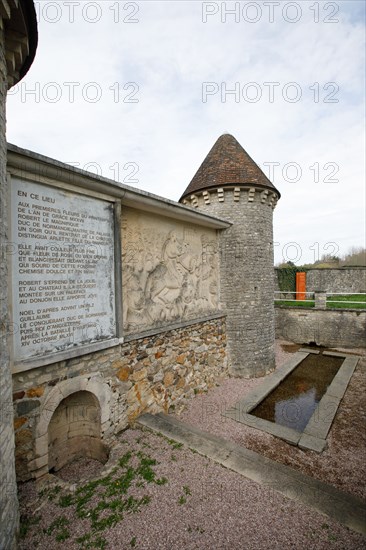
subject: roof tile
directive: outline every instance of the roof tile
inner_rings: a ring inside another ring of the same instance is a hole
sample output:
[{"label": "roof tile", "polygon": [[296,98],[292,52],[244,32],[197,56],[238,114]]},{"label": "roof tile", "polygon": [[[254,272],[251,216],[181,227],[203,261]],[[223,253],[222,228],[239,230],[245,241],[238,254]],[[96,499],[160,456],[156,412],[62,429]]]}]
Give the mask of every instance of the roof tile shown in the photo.
[{"label": "roof tile", "polygon": [[181,200],[188,195],[207,189],[225,186],[226,185],[252,185],[269,188],[280,194],[271,182],[254,161],[242,147],[236,139],[231,134],[222,134],[218,139],[208,154],[180,199]]}]

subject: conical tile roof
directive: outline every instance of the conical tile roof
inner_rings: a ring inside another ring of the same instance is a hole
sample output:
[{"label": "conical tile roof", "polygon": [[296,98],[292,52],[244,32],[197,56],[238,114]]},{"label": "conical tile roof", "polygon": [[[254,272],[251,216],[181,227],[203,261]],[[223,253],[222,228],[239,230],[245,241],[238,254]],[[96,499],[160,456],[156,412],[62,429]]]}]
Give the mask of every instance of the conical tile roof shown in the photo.
[{"label": "conical tile roof", "polygon": [[229,185],[250,185],[273,189],[280,197],[280,194],[268,178],[233,136],[229,134],[222,134],[218,139],[208,154],[180,199],[181,200],[187,196],[207,189],[221,187]]}]

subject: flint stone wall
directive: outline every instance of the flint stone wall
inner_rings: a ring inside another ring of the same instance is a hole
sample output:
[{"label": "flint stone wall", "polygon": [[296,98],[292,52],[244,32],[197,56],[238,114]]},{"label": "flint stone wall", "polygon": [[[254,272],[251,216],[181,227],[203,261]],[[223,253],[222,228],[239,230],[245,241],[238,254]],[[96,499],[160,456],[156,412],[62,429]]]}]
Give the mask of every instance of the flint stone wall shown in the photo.
[{"label": "flint stone wall", "polygon": [[54,412],[64,399],[75,392],[88,391],[97,396],[101,410],[101,439],[106,441],[133,422],[143,412],[153,413],[181,409],[188,398],[213,386],[217,380],[228,375],[226,352],[226,320],[222,315],[208,320],[156,334],[134,338],[123,344],[109,349],[13,375],[13,397],[17,478],[22,481],[40,476],[48,472],[48,426]]}]

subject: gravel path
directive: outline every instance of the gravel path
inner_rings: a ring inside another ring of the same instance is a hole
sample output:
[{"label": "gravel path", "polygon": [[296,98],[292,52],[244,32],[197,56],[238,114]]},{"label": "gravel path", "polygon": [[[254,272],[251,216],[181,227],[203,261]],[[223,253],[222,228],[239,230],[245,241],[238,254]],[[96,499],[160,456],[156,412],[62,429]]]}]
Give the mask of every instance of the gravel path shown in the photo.
[{"label": "gravel path", "polygon": [[[290,500],[162,437],[145,431],[129,429],[116,438],[119,444],[118,457],[122,457],[122,464],[100,485],[94,484],[78,493],[71,494],[55,489],[46,489],[39,496],[35,482],[20,483],[19,492],[23,536],[19,544],[19,550],[41,549],[75,549],[90,548],[162,550],[186,549],[215,550],[319,549],[360,550],[366,548],[366,539],[320,514]],[[365,449],[365,440],[361,437],[344,449],[342,438],[350,434],[342,422],[332,433],[330,448],[321,456],[291,447],[272,437],[220,416],[220,411],[241,398],[245,392],[262,381],[230,379],[206,394],[196,396],[180,417],[187,422],[257,450],[261,446],[264,454],[295,467],[358,495],[362,494],[365,475],[361,449]],[[364,391],[362,376],[365,364],[357,369],[344,400],[345,406],[338,416],[345,421],[365,413],[361,398]],[[63,479],[80,479],[96,471],[94,461],[80,460],[63,471]],[[278,364],[287,359],[287,353],[278,345],[277,354]],[[339,459],[337,452],[343,453]],[[125,509],[120,509],[123,501]]]},{"label": "gravel path", "polygon": [[[148,496],[152,499],[136,513],[128,514],[112,528],[93,532],[90,528],[90,518],[78,519],[75,506],[63,507],[58,506],[60,494],[48,501],[45,494],[41,500],[37,495],[35,482],[29,482],[20,486],[20,496],[22,513],[35,518],[41,516],[40,522],[29,529],[26,538],[20,541],[19,550],[40,549],[67,549],[94,548],[163,550],[182,549],[232,550],[239,549],[326,549],[353,550],[365,548],[365,539],[323,516],[278,494],[240,476],[185,448],[176,448],[164,438],[138,430],[128,430],[120,437],[126,449],[135,453],[141,451],[157,460],[154,470],[157,477],[167,479],[165,485],[145,482],[143,487],[138,482],[131,487],[128,494],[139,498]],[[91,538],[83,543],[77,543],[75,539],[91,532]],[[59,542],[56,538],[65,537],[65,528],[70,537]],[[94,499],[91,508],[96,507],[98,500]],[[52,528],[55,522],[64,526]]]}]

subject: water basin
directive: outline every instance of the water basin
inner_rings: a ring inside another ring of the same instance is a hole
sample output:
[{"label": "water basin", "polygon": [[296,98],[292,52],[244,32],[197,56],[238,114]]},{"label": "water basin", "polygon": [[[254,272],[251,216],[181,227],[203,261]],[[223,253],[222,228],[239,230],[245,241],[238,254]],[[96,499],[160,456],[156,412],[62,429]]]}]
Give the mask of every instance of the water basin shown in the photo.
[{"label": "water basin", "polygon": [[324,355],[317,355],[309,354],[260,404],[251,411],[252,415],[301,432],[305,429],[318,404],[334,378],[343,362],[343,358]]},{"label": "water basin", "polygon": [[245,396],[221,414],[226,417],[280,438],[293,445],[297,445],[301,448],[321,453],[327,446],[326,440],[340,403],[359,360],[358,356],[321,349],[316,350],[300,348],[286,363],[264,379],[262,383],[249,392]]}]

